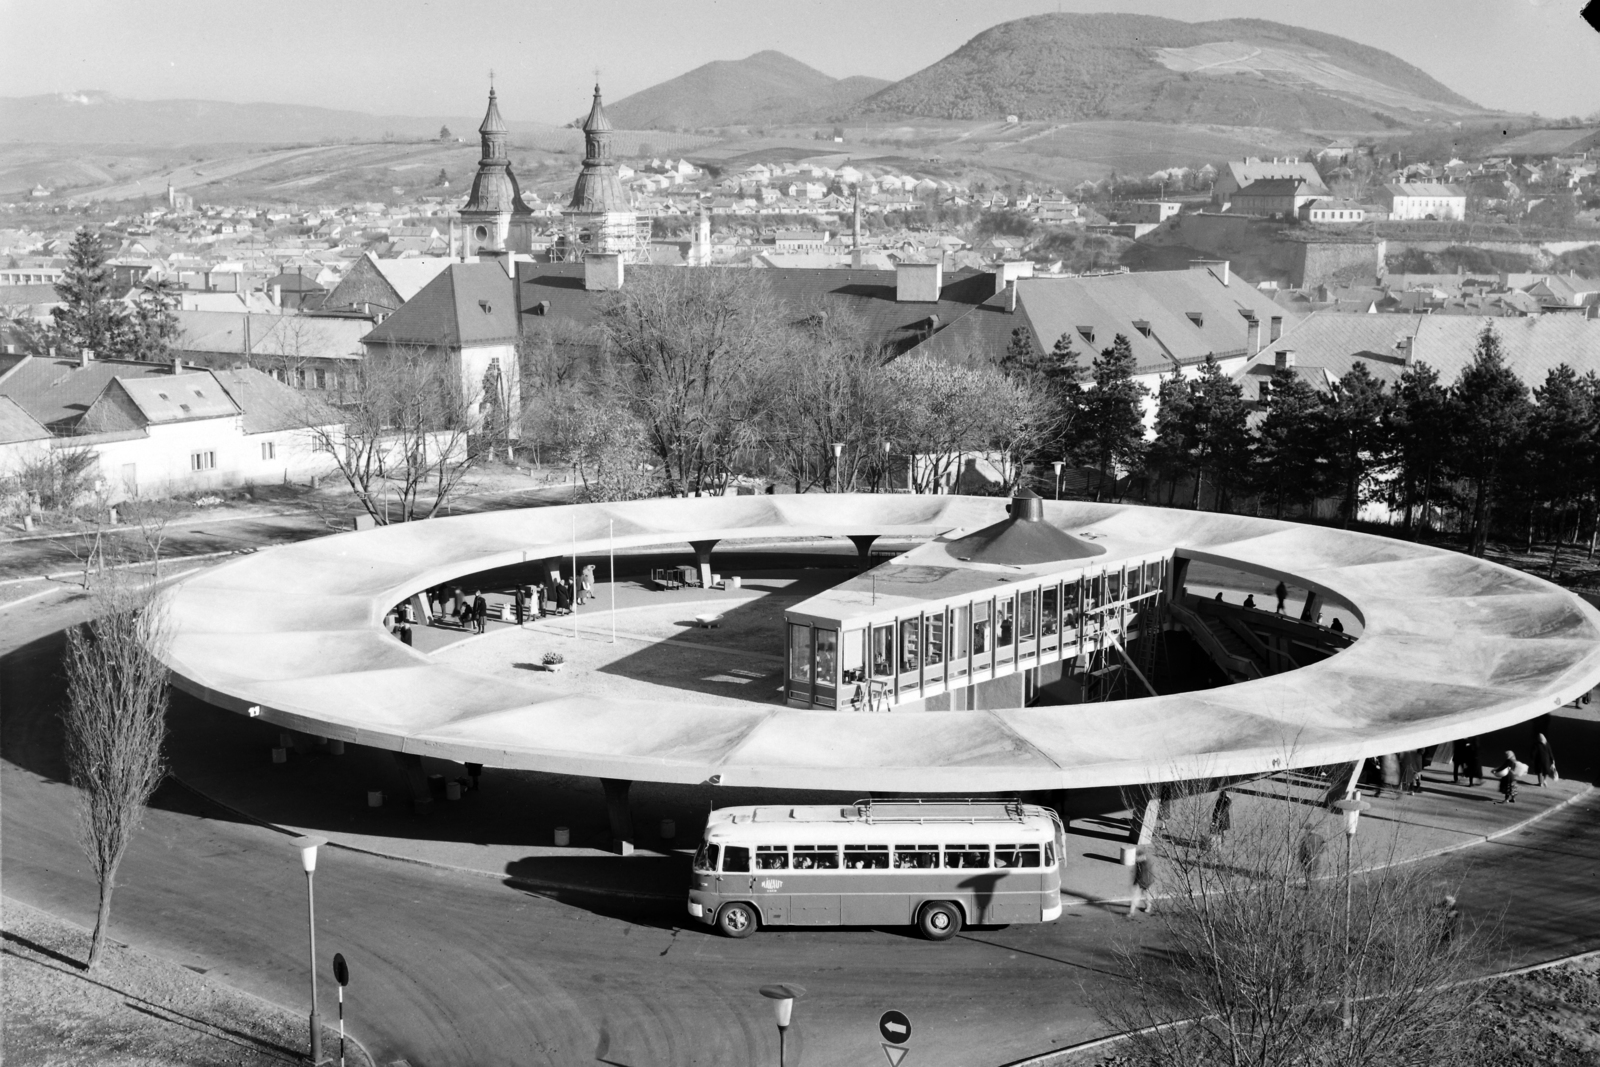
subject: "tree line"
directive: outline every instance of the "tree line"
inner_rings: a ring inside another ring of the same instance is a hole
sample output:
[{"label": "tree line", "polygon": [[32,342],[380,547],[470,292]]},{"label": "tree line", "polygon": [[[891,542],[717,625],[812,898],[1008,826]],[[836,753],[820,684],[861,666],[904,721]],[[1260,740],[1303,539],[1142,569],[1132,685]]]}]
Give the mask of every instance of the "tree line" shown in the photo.
[{"label": "tree line", "polygon": [[1561,364],[1531,389],[1511,370],[1494,326],[1485,325],[1463,370],[1449,383],[1425,362],[1412,365],[1391,385],[1357,360],[1347,374],[1319,389],[1287,367],[1273,372],[1256,402],[1213,360],[1163,376],[1152,391],[1139,381],[1129,340],[1120,334],[1100,350],[1080,351],[1069,333],[1045,345],[1025,327],[1015,330],[1000,360],[894,356],[850,313],[821,305],[784,310],[755,271],[644,273],[604,299],[595,326],[542,323],[523,336],[523,438],[573,464],[589,499],[720,493],[742,476],[774,481],[796,492],[873,490],[968,491],[960,470],[977,458],[991,467],[990,491],[1007,492],[1025,481],[1053,495],[1055,462],[1078,474],[1066,488],[1081,495],[1290,518],[1327,517],[1349,527],[1369,505],[1383,504],[1409,537],[1461,534],[1472,552],[1482,555],[1490,535],[1594,544],[1600,489],[1600,377]]},{"label": "tree line", "polygon": [[124,301],[114,288],[114,272],[109,262],[112,251],[99,231],[79,227],[69,247],[62,279],[54,284],[62,304],[52,311],[52,321],[46,324],[24,319],[13,322],[22,348],[30,354],[45,356],[53,349],[62,352],[90,351],[99,358],[166,362],[180,331],[176,311],[181,301],[175,284],[162,278],[138,282],[131,302]]}]

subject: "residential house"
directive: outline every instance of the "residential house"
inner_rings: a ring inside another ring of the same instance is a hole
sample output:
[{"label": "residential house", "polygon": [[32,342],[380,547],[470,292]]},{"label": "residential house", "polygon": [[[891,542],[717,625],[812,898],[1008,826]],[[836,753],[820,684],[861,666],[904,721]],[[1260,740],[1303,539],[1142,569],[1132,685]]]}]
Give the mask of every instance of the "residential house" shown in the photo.
[{"label": "residential house", "polygon": [[1461,221],[1465,216],[1466,194],[1456,187],[1435,183],[1406,182],[1387,185],[1379,195],[1392,220],[1452,219]]},{"label": "residential house", "polygon": [[1283,218],[1297,218],[1302,206],[1318,198],[1319,194],[1309,190],[1304,180],[1298,176],[1286,178],[1261,178],[1232,193],[1228,200],[1229,210],[1237,214],[1256,215]]},{"label": "residential house", "polygon": [[1136,201],[1127,205],[1123,212],[1127,222],[1137,223],[1158,224],[1178,214],[1182,208],[1178,202],[1158,201]]},{"label": "residential house", "polygon": [[1356,201],[1330,198],[1312,200],[1302,204],[1298,211],[1298,217],[1307,222],[1321,224],[1345,225],[1363,222],[1366,217],[1365,209]]},{"label": "residential house", "polygon": [[318,313],[357,316],[378,322],[397,309],[456,261],[446,257],[422,257],[399,259],[382,259],[369,253],[363,253],[316,308]]},{"label": "residential house", "polygon": [[[1227,203],[1234,193],[1259,180],[1300,178],[1307,193],[1326,196],[1330,193],[1313,163],[1287,158],[1266,160],[1250,157],[1242,161],[1231,161],[1216,175],[1213,187],[1213,199],[1220,203]],[[1212,180],[1205,176],[1205,167],[1196,176],[1203,181]]]},{"label": "residential house", "polygon": [[187,364],[218,370],[251,366],[294,388],[328,394],[332,400],[351,383],[364,352],[360,340],[370,328],[370,323],[360,318],[311,316],[306,314],[258,315],[236,312],[177,311],[179,334],[173,346],[173,356]]},{"label": "residential house", "polygon": [[11,476],[45,459],[49,453],[52,436],[49,430],[9,397],[0,393],[0,478]]}]

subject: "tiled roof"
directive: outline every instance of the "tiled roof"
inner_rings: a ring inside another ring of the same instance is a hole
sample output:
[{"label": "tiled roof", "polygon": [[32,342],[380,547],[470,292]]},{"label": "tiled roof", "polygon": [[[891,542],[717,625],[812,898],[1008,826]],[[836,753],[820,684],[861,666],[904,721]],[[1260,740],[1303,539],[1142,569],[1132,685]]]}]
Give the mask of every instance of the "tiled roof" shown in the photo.
[{"label": "tiled roof", "polygon": [[1304,192],[1310,193],[1303,178],[1296,177],[1292,178],[1260,178],[1236,191],[1232,196],[1287,196]]},{"label": "tiled roof", "polygon": [[1462,197],[1466,194],[1460,189],[1439,183],[1419,182],[1393,183],[1385,187],[1390,196],[1427,197],[1438,198],[1443,197]]},{"label": "tiled roof", "polygon": [[1364,361],[1375,376],[1393,382],[1406,370],[1397,342],[1406,337],[1413,338],[1413,359],[1433,367],[1446,384],[1453,382],[1470,360],[1484,323],[1491,323],[1501,342],[1507,364],[1530,389],[1542,385],[1548,372],[1564,362],[1581,376],[1591,371],[1600,373],[1600,322],[1578,314],[1488,318],[1472,315],[1367,315],[1322,311],[1306,317],[1260,354],[1242,374],[1271,373],[1276,349],[1292,348],[1299,373],[1321,388],[1324,371],[1335,379],[1349,372],[1356,360]]},{"label": "tiled roof", "polygon": [[12,444],[29,441],[46,439],[51,436],[49,430],[30,415],[14,401],[8,397],[0,394],[0,444]]},{"label": "tiled roof", "polygon": [[120,388],[131,399],[149,424],[162,424],[208,418],[219,418],[240,414],[239,409],[217,383],[211,374],[206,372],[193,372],[154,378],[113,379],[108,388]]},{"label": "tiled roof", "polygon": [[[780,305],[797,320],[817,306],[840,308],[859,319],[866,331],[888,351],[902,351],[924,338],[930,317],[937,316],[941,327],[960,318],[993,292],[993,275],[971,270],[944,275],[939,303],[900,303],[896,301],[897,277],[893,270],[866,270],[775,267],[761,270],[760,275]],[[523,315],[541,314],[586,324],[594,321],[600,294],[585,290],[583,264],[518,263],[519,301]],[[675,270],[681,268],[629,265],[624,279],[653,270]]]},{"label": "tiled roof", "polygon": [[1009,294],[997,294],[917,348],[948,360],[998,359],[1004,352],[1016,327],[1028,326],[1036,348],[1049,351],[1064,333],[1069,336],[1083,368],[1120,333],[1129,340],[1139,373],[1167,372],[1178,362],[1187,365],[1202,361],[1208,353],[1220,358],[1242,354],[1249,336],[1245,310],[1255,314],[1262,344],[1270,334],[1270,319],[1283,317],[1285,325],[1296,320],[1266,294],[1235,277],[1227,287],[1208,270],[1142,272],[1069,278],[1026,278],[1016,281],[1016,312],[1008,312]]},{"label": "tiled roof", "polygon": [[70,433],[113,378],[173,377],[171,365],[119,360],[92,360],[82,367],[77,359],[56,359],[28,357],[0,377],[0,396],[10,397],[32,417],[57,433]]},{"label": "tiled roof", "polygon": [[287,355],[305,358],[338,359],[358,359],[362,357],[360,339],[370,328],[368,321],[304,315],[247,315],[241,312],[180,311],[175,313],[180,331],[174,350],[183,359],[190,353],[241,356],[252,354]]},{"label": "tiled roof", "polygon": [[515,287],[503,268],[495,262],[454,263],[363,338],[364,345],[372,343],[452,347],[515,342],[519,332]]},{"label": "tiled roof", "polygon": [[213,371],[213,375],[243,413],[243,427],[246,435],[302,428],[309,425],[332,425],[342,421],[339,413],[313,395],[298,391],[253,368]]}]

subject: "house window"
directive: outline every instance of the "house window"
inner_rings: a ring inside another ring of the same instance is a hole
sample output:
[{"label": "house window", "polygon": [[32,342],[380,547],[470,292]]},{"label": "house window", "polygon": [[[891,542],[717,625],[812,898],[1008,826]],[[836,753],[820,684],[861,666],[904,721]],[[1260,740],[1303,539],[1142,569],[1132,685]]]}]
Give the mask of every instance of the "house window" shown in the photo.
[{"label": "house window", "polygon": [[327,371],[319,369],[314,371],[315,387],[320,390],[327,389]]},{"label": "house window", "polygon": [[215,451],[199,451],[191,454],[191,470],[195,472],[214,469],[216,465]]},{"label": "house window", "polygon": [[269,441],[261,443],[261,458],[265,461],[270,461],[276,458],[275,442]]},{"label": "house window", "polygon": [[299,368],[295,370],[295,386],[304,390],[307,384],[307,375],[305,369]]}]

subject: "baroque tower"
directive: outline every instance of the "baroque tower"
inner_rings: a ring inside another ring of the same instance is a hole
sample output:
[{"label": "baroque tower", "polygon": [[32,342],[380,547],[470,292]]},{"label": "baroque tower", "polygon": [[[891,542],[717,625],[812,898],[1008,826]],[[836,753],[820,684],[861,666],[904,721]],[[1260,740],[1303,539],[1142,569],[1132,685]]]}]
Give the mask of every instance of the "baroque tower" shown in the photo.
[{"label": "baroque tower", "polygon": [[600,87],[596,83],[591,110],[584,122],[585,154],[581,171],[566,209],[562,238],[555,250],[557,259],[580,262],[589,253],[618,254],[624,263],[638,262],[645,257],[649,246],[649,219],[639,220],[618,176],[612,150],[612,126],[603,109]]},{"label": "baroque tower", "polygon": [[507,128],[499,113],[496,92],[491,85],[486,114],[480,127],[481,155],[469,198],[460,210],[457,224],[452,226],[451,253],[466,256],[485,254],[493,255],[510,251],[528,251],[533,233],[534,215],[522,197],[507,154]]}]

